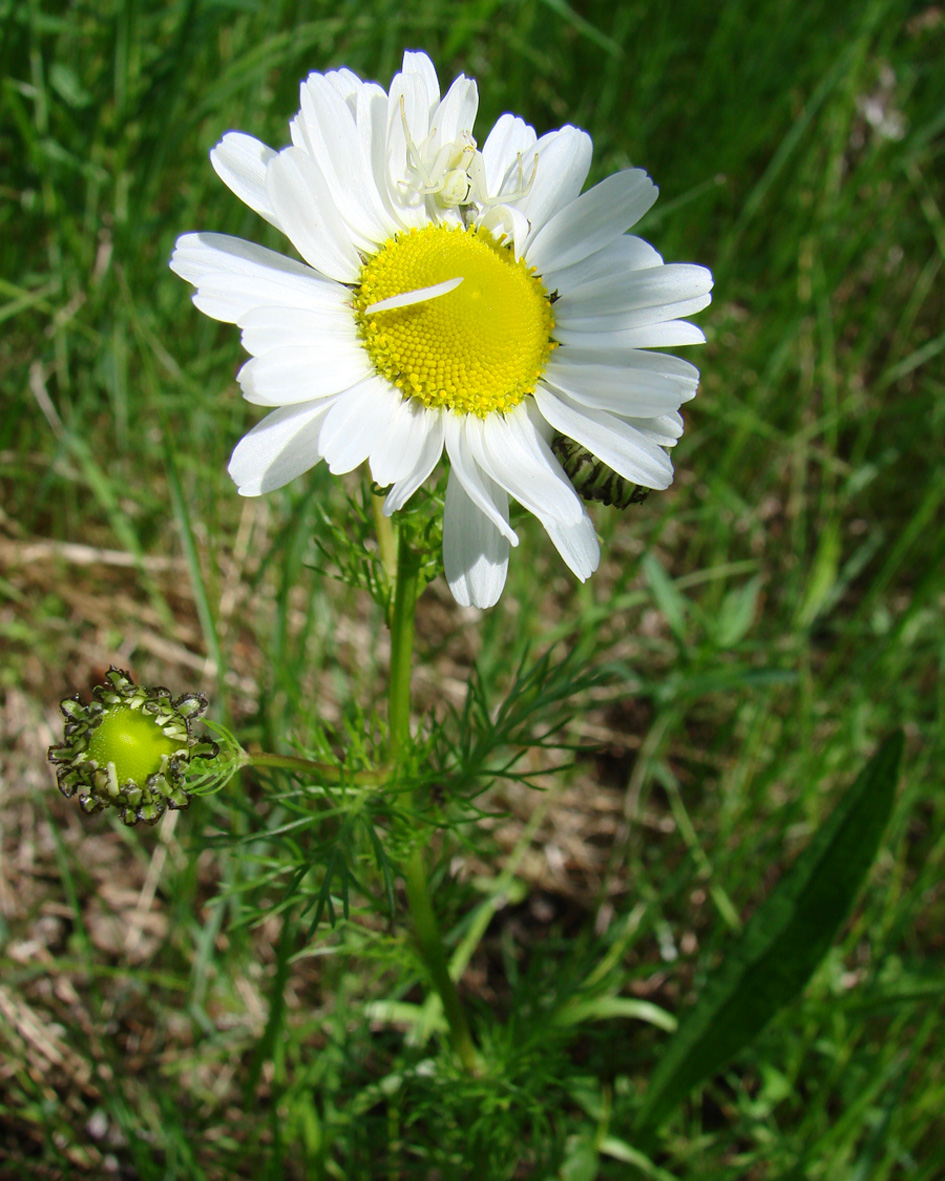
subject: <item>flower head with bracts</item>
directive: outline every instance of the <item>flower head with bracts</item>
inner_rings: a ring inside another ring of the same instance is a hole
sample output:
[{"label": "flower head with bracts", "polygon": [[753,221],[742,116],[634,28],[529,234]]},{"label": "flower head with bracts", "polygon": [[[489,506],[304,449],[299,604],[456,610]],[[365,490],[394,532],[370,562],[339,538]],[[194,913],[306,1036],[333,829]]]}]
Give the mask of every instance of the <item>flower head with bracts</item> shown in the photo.
[{"label": "flower head with bracts", "polygon": [[190,725],[207,709],[207,699],[202,693],[187,693],[174,700],[166,688],[137,686],[126,671],[111,667],[104,682],[94,687],[92,701],[85,704],[77,694],[62,701],[60,707],[65,720],[63,741],[49,748],[48,758],[57,768],[57,781],[62,794],[71,799],[77,792],[80,806],[87,815],[115,806],[123,823],[132,826],[140,820],[154,825],[168,809],[187,809],[199,778],[206,778],[196,768],[209,766],[219,755],[218,743],[193,733]]},{"label": "flower head with bracts", "polygon": [[238,197],[287,236],[302,262],[225,234],[193,233],[179,238],[170,267],[197,288],[193,301],[206,315],[239,325],[250,358],[237,375],[246,400],[274,409],[237,445],[228,468],[242,495],[255,496],[282,486],[323,459],[337,475],[367,462],[390,515],[405,505],[446,453],[450,464],[443,524],[443,565],[453,595],[462,604],[488,608],[500,597],[516,535],[509,523],[509,496],[538,517],[566,564],[583,582],[599,565],[599,544],[583,502],[551,448],[555,438],[571,440],[624,480],[645,488],[666,488],[674,475],[667,451],[683,432],[679,406],[695,395],[699,372],[688,362],[652,349],[701,342],[704,334],[684,319],[710,303],[711,274],[700,265],[666,265],[650,244],[626,233],[654,203],[658,189],[640,168],[619,172],[582,194],[593,152],[589,135],[569,125],[538,138],[533,128],[511,113],[501,116],[480,148],[472,133],[479,98],[475,82],[460,75],[441,100],[436,70],[424,53],[408,52],[388,92],[345,69],[309,76],[301,86],[301,109],[290,125],[292,145],[278,152],[241,132],[228,132],[210,154],[215,171]]}]

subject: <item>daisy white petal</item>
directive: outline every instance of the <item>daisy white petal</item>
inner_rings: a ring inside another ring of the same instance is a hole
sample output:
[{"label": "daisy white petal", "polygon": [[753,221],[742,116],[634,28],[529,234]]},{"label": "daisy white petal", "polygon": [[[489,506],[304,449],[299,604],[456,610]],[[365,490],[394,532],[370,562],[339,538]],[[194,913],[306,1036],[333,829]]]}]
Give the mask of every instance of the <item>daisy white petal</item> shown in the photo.
[{"label": "daisy white petal", "polygon": [[482,148],[482,153],[489,195],[498,195],[504,190],[513,191],[519,187],[517,174],[521,166],[524,181],[531,171],[537,137],[533,127],[514,115],[507,113],[501,116],[490,132]]},{"label": "daisy white petal", "polygon": [[557,212],[576,199],[582,188],[590,167],[592,151],[592,144],[588,134],[567,124],[558,131],[549,133],[537,141],[535,148],[537,160],[533,182],[527,194],[516,203],[516,207],[526,216],[532,227],[529,241],[534,241],[538,234]]},{"label": "daisy white petal", "polygon": [[508,524],[507,513],[503,516],[496,507],[494,498],[490,491],[491,481],[473,458],[468,438],[468,431],[477,432],[481,429],[478,424],[479,420],[473,415],[461,416],[446,414],[443,421],[445,446],[451,465],[451,479],[454,474],[468,497],[512,545],[518,545],[518,537]]},{"label": "daisy white petal", "polygon": [[301,130],[309,153],[321,171],[331,192],[334,205],[341,213],[359,245],[371,249],[399,228],[380,198],[369,155],[365,150],[357,131],[356,114],[329,78],[313,73],[301,87]]},{"label": "daisy white petal", "polygon": [[409,91],[410,97],[408,103],[408,122],[426,134],[429,127],[430,119],[440,100],[440,86],[435,66],[427,54],[417,51],[405,51],[403,58],[402,71],[392,80],[391,93],[392,97],[398,89],[398,80],[402,82],[405,93]]},{"label": "daisy white petal", "polygon": [[542,439],[540,445],[531,430],[522,430],[527,422],[527,413],[522,405],[505,415],[494,415],[484,419],[471,419],[467,426],[467,443],[479,467],[525,508],[541,519],[554,517],[572,523],[582,520],[585,512],[581,501]]},{"label": "daisy white petal", "polygon": [[327,72],[324,76],[328,82],[346,102],[354,113],[356,109],[359,93],[370,84],[363,82],[352,70],[345,68]]},{"label": "daisy white petal", "polygon": [[328,280],[306,265],[245,240],[216,233],[187,234],[178,239],[170,264],[171,270],[198,288],[192,300],[200,310],[215,319],[235,323],[250,310],[269,304],[310,309],[316,312],[331,312],[350,305],[350,293],[343,287]]},{"label": "daisy white petal", "polygon": [[630,426],[639,431],[642,436],[659,447],[670,447],[674,446],[683,433],[684,425],[682,417],[678,411],[674,413],[646,419],[626,418],[625,422]]},{"label": "daisy white petal", "polygon": [[489,208],[480,217],[478,223],[479,227],[489,230],[498,241],[503,241],[510,245],[515,254],[521,254],[529,231],[528,221],[520,211],[508,205],[497,205]]},{"label": "daisy white petal", "polygon": [[[561,314],[558,339],[563,341],[565,334],[580,328],[593,328],[599,332],[609,332],[630,333],[632,328],[657,328],[666,321],[695,314],[712,303],[712,295],[697,295],[692,299],[679,300],[678,304],[648,304],[638,307],[627,308],[620,312],[594,314],[570,315],[566,312]],[[637,336],[638,347],[643,347],[650,342],[645,331]],[[653,332],[652,344],[663,346],[670,343]],[[634,339],[627,335],[627,340]]]},{"label": "daisy white petal", "polygon": [[343,283],[356,282],[359,273],[361,261],[341,213],[335,203],[330,189],[321,171],[309,155],[294,146],[283,150],[269,165],[266,178],[267,190],[274,210],[285,232],[305,260],[319,272]]},{"label": "daisy white petal", "polygon": [[[567,565],[581,581],[585,581],[597,569],[600,559],[600,550],[595,529],[585,507],[581,504],[581,515],[576,521],[566,514],[542,522],[551,540]],[[518,434],[523,448],[532,456],[539,456],[541,467],[551,469],[556,480],[562,475],[558,462],[552,453],[548,442],[551,432],[533,400],[524,402],[518,413],[510,418],[513,431]]]},{"label": "daisy white petal", "polygon": [[478,89],[475,81],[460,75],[453,83],[433,114],[431,120],[431,148],[435,151],[452,144],[469,134],[475,121],[478,105]]},{"label": "daisy white petal", "polygon": [[578,325],[572,328],[555,328],[555,336],[561,344],[569,347],[608,350],[619,348],[635,351],[645,348],[670,348],[676,345],[705,345],[705,334],[702,329],[686,320],[665,320],[659,324],[647,324],[634,328],[607,328],[595,332],[594,320],[588,320],[586,326]]},{"label": "daisy white petal", "polygon": [[644,324],[634,328],[614,328],[601,330],[598,322],[592,319],[568,328],[557,326],[555,336],[561,344],[589,350],[599,348],[608,350],[625,348],[632,350],[669,347],[705,343],[705,335],[697,326],[684,320],[672,319],[662,322]]},{"label": "daisy white petal", "polygon": [[384,210],[386,223],[393,227],[391,233],[404,228],[404,222],[399,213],[399,201],[391,191],[389,180],[388,157],[388,95],[379,85],[364,82],[357,91],[355,114],[357,134],[362,147],[363,156],[370,168],[378,198]]},{"label": "daisy white petal", "polygon": [[579,291],[586,285],[611,276],[663,265],[663,259],[653,247],[642,239],[633,235],[624,234],[611,242],[604,248],[566,267],[559,267],[556,259],[540,270],[548,290],[560,288],[573,294]]},{"label": "daisy white petal", "polygon": [[380,487],[403,485],[414,479],[417,487],[429,475],[442,450],[442,434],[435,459],[430,462],[425,452],[425,442],[436,435],[429,420],[443,412],[429,410],[414,400],[399,399],[384,434],[378,439],[369,456],[369,464],[373,478]]},{"label": "daisy white petal", "polygon": [[452,291],[462,283],[464,277],[458,276],[434,285],[383,299],[364,307],[364,315],[375,314],[382,311],[387,311],[405,307],[439,297]]},{"label": "daisy white petal", "polygon": [[428,410],[424,407],[418,407],[414,399],[405,403],[416,418],[421,420],[425,433],[412,471],[400,479],[394,482],[384,502],[383,510],[388,516],[401,509],[430,475],[441,457],[444,443],[444,431],[443,422],[448,412]]},{"label": "daisy white petal", "polygon": [[498,600],[504,587],[508,567],[509,543],[492,522],[493,514],[507,519],[508,503],[506,494],[484,475],[483,485],[492,501],[492,512],[488,518],[468,496],[464,485],[452,470],[448,481],[444,509],[443,534],[443,553],[445,574],[454,598],[462,605],[484,609],[494,605]]},{"label": "daisy white petal", "polygon": [[278,153],[253,137],[244,133],[228,132],[210,153],[210,159],[216,173],[238,198],[272,224],[281,229],[278,220],[272,208],[266,188],[265,178],[268,164]]},{"label": "daisy white petal", "polygon": [[596,569],[599,559],[599,550],[593,526],[579,498],[532,421],[525,406],[520,406],[506,416],[493,416],[470,426],[468,437],[476,459],[491,478],[538,518],[562,557],[575,574],[583,581]]},{"label": "daisy white petal", "polygon": [[546,421],[556,430],[581,444],[626,480],[650,488],[667,488],[672,480],[672,465],[666,453],[616,416],[607,412],[578,406],[564,393],[555,393],[549,388],[539,386],[535,395],[536,404]]},{"label": "daisy white petal", "polygon": [[420,216],[425,208],[425,200],[408,183],[409,150],[422,144],[430,134],[432,115],[440,100],[439,84],[433,64],[425,54],[407,51],[404,55],[402,71],[392,79],[389,97],[387,119],[387,174],[391,192],[402,211],[412,208],[416,217]]},{"label": "daisy white petal", "polygon": [[674,379],[682,390],[688,391],[682,400],[688,400],[690,390],[694,393],[699,381],[699,371],[695,366],[683,359],[673,355],[609,343],[603,343],[595,347],[585,347],[579,344],[570,344],[556,352],[549,363],[548,373],[560,363],[578,363],[617,367],[625,370],[629,378],[635,378],[639,373],[655,374]]},{"label": "daisy white petal", "polygon": [[242,366],[237,376],[244,398],[251,403],[266,406],[295,404],[333,396],[374,377],[364,358],[363,350],[336,348],[328,356],[324,350],[303,345],[270,351],[252,358]]},{"label": "daisy white petal", "polygon": [[531,240],[527,249],[528,261],[542,271],[547,267],[566,267],[583,260],[619,237],[642,217],[657,199],[658,189],[642,168],[618,173],[607,178],[555,214]]},{"label": "daisy white petal", "polygon": [[389,430],[400,403],[399,395],[378,377],[373,376],[346,391],[335,400],[322,428],[319,446],[332,474],[342,474],[351,471],[365,461],[380,444]]},{"label": "daisy white petal", "polygon": [[670,318],[663,311],[707,297],[712,285],[712,275],[706,268],[687,264],[670,264],[627,274],[609,276],[562,294],[556,313],[563,327],[592,318],[614,317],[623,313],[658,313],[658,321]]},{"label": "daisy white petal", "polygon": [[350,308],[346,306],[319,309],[287,307],[266,305],[248,310],[238,318],[243,347],[254,356],[287,348],[299,347],[300,341],[305,341],[307,347],[326,352],[330,358],[337,354],[348,354],[355,349],[362,363],[368,363],[359,341]]},{"label": "daisy white petal", "polygon": [[690,382],[671,376],[604,364],[569,362],[556,358],[549,363],[544,378],[545,382],[557,390],[566,392],[574,402],[596,409],[606,410],[620,415],[655,416],[676,410],[682,402],[692,397],[696,387]]},{"label": "daisy white petal", "polygon": [[268,415],[243,438],[233,452],[228,469],[241,495],[251,497],[278,489],[314,466],[321,458],[319,447],[320,430],[332,403],[326,402],[283,407]]}]

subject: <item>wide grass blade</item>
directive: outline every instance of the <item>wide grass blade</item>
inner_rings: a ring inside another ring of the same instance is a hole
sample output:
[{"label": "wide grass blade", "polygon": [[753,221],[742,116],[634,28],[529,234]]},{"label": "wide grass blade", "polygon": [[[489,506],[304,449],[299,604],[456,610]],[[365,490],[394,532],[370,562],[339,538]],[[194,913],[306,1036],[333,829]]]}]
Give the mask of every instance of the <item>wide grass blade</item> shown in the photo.
[{"label": "wide grass blade", "polygon": [[703,994],[683,1021],[654,1074],[637,1122],[638,1129],[654,1130],[694,1087],[714,1075],[759,1033],[769,1020],[799,993],[823,957],[850,908],[877,851],[892,808],[903,746],[903,733],[897,730],[880,748],[805,849],[749,921],[741,937],[706,984]]}]

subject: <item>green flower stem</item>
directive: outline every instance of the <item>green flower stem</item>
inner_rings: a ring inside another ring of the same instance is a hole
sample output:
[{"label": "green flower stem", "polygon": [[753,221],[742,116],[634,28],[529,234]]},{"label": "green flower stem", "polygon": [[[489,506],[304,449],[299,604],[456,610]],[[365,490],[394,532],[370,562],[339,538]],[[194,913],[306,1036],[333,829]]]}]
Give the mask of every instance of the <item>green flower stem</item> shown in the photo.
[{"label": "green flower stem", "polygon": [[391,519],[382,512],[383,495],[372,493],[372,509],[382,566],[391,585],[395,582],[397,574],[397,544]]},{"label": "green flower stem", "polygon": [[448,1025],[453,1048],[466,1070],[473,1075],[479,1073],[479,1057],[471,1037],[456,985],[449,972],[445,950],[432,904],[422,848],[418,847],[411,852],[402,870],[413,922],[416,947],[432,984],[440,998]]},{"label": "green flower stem", "polygon": [[397,538],[397,560],[390,613],[391,648],[389,696],[389,761],[396,765],[409,745],[410,735],[411,680],[415,609],[419,586],[419,561],[401,528]]},{"label": "green flower stem", "polygon": [[[455,983],[449,973],[445,950],[432,904],[422,845],[417,844],[408,856],[402,871],[414,928],[415,945],[430,980],[441,1001],[455,1052],[469,1073],[478,1073],[479,1062]],[[409,748],[410,734],[411,672],[415,610],[419,586],[420,561],[402,528],[397,536],[397,560],[390,617],[391,643],[391,659],[389,693],[389,755],[391,764],[396,768]],[[415,796],[412,801],[414,811],[420,811]]]}]

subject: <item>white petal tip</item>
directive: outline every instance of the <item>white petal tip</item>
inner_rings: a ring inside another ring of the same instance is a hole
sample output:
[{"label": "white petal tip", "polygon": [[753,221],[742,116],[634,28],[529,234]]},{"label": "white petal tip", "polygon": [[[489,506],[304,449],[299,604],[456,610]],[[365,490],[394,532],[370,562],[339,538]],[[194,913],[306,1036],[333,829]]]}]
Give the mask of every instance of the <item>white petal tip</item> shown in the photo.
[{"label": "white petal tip", "polygon": [[505,583],[505,573],[503,569],[501,576],[486,580],[487,584],[473,587],[465,580],[450,584],[450,590],[455,600],[459,606],[479,610],[485,610],[495,606],[501,597]]}]

